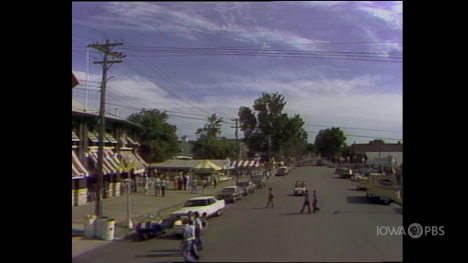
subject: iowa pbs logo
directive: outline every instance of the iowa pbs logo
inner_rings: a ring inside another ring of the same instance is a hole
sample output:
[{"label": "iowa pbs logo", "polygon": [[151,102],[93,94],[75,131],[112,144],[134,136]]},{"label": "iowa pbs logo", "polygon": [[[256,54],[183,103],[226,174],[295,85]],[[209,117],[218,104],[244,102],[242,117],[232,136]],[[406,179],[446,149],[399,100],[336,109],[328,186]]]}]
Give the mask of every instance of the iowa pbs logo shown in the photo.
[{"label": "iowa pbs logo", "polygon": [[408,227],[407,231],[402,227],[378,227],[377,231],[377,235],[409,235],[412,239],[417,239],[424,235],[425,236],[431,235],[432,236],[443,236],[446,232],[442,229],[445,227],[441,226],[440,227],[434,226],[424,226],[424,227],[417,223],[413,223]]},{"label": "iowa pbs logo", "polygon": [[441,226],[437,227],[438,226],[424,226],[424,227],[417,223],[412,223],[408,228],[408,233],[407,233],[410,237],[415,239],[419,238],[424,235],[425,236],[429,235],[434,236],[443,236],[446,232],[442,229],[445,227]]}]

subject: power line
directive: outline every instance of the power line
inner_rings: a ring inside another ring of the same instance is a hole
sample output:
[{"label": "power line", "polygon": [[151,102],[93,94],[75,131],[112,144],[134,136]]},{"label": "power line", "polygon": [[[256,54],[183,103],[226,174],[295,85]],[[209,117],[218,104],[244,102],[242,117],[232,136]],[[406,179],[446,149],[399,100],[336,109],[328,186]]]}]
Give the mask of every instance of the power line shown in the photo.
[{"label": "power line", "polygon": [[[331,55],[326,56],[308,55],[309,56],[301,55],[295,55],[271,54],[259,52],[258,54],[252,53],[217,53],[197,52],[199,53],[188,54],[178,53],[180,54],[164,55],[142,55],[136,57],[146,58],[151,57],[178,57],[211,56],[236,56],[259,57],[289,58],[310,59],[340,60],[353,61],[374,62],[397,63],[402,63],[402,60],[395,60],[395,58],[389,58],[394,60],[387,60],[389,59],[383,60],[388,57],[383,57],[380,59],[375,59],[344,56],[329,56]],[[134,55],[129,57],[135,57]]]},{"label": "power line", "polygon": [[306,126],[324,127],[327,128],[338,127],[338,128],[354,130],[372,131],[378,132],[395,133],[403,133],[401,132],[385,130],[372,129],[362,128],[348,127],[330,126],[320,125],[310,124],[306,124]]},{"label": "power line", "polygon": [[[345,134],[346,136],[360,138],[368,138],[377,139],[388,140],[401,141],[404,139],[390,138],[386,138],[369,136],[357,135]],[[308,133],[317,133],[317,134],[320,132],[312,131],[305,131]]]},{"label": "power line", "polygon": [[[147,59],[144,57],[139,56],[142,58],[144,63],[151,69],[151,68],[157,73],[162,76],[175,86],[177,88],[182,90],[187,94],[196,100],[200,102],[201,102],[201,104],[213,109],[215,109],[208,105],[202,100],[192,94],[186,89],[185,89],[181,86],[174,80],[162,71],[159,69]],[[76,27],[80,27],[95,34],[97,34],[94,32],[101,33],[107,36],[107,34],[91,28],[80,24],[76,22],[72,21],[72,22]],[[168,94],[173,96],[185,102],[189,105],[191,103],[187,103],[184,99],[182,99],[177,95],[173,93],[172,93],[167,89],[156,84],[156,86],[162,89],[168,93]],[[138,55],[138,51],[133,49],[134,48],[130,48],[130,51],[135,53]]]},{"label": "power line", "polygon": [[[138,110],[138,112],[142,108],[150,109],[153,108],[143,104],[138,101],[131,98],[116,90],[108,90],[110,96],[111,96],[119,100],[119,102],[122,102],[128,106],[127,108],[133,110]],[[157,110],[166,111],[170,113],[174,113],[198,116],[207,117],[207,115],[203,114],[199,114],[191,112],[184,112],[176,111],[165,109],[159,109]],[[100,83],[97,81],[89,81],[87,82],[96,83]],[[74,88],[77,89],[82,90],[85,88],[79,87]],[[137,103],[141,105],[141,107],[138,105],[130,103],[132,102]],[[127,98],[129,100],[121,99],[123,98]],[[118,93],[116,94],[111,94],[113,93]],[[122,106],[123,108],[123,105],[119,105]]]}]

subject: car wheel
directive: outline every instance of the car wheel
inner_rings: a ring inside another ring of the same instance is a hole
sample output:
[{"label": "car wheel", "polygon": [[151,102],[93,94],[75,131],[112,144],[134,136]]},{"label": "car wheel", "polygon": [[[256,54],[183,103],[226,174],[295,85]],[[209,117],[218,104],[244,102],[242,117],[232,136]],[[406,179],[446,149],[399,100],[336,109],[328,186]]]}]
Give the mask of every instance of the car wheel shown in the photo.
[{"label": "car wheel", "polygon": [[219,216],[217,217],[221,216],[222,210],[221,209],[216,212],[216,216]]}]

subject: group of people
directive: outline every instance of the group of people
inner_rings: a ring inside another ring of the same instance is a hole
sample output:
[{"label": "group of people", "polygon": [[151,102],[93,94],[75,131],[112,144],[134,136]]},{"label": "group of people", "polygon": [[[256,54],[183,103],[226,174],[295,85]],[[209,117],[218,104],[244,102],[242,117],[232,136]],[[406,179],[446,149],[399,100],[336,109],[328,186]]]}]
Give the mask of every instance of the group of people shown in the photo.
[{"label": "group of people", "polygon": [[203,250],[203,243],[201,238],[203,231],[207,230],[208,228],[207,214],[205,212],[201,215],[197,212],[193,212],[189,211],[186,218],[185,216],[182,220],[182,224],[184,225],[183,238],[180,244],[181,249],[183,258],[185,262],[197,262],[200,258],[199,251]]},{"label": "group of people", "polygon": [[[316,190],[313,190],[312,196],[312,200],[310,200],[309,193],[307,189],[306,188],[304,195],[303,205],[300,211],[300,213],[304,213],[305,207],[306,209],[307,207],[309,215],[312,211],[312,213],[318,212],[320,210],[317,205],[318,200]],[[269,188],[268,199],[267,204],[265,208],[270,208],[268,207],[274,208],[274,201],[273,203],[274,196],[272,192],[272,188]],[[301,187],[305,188],[305,183],[303,180],[301,184]],[[296,182],[296,185],[298,185],[298,182]],[[312,205],[312,210],[311,207],[311,203]]]}]

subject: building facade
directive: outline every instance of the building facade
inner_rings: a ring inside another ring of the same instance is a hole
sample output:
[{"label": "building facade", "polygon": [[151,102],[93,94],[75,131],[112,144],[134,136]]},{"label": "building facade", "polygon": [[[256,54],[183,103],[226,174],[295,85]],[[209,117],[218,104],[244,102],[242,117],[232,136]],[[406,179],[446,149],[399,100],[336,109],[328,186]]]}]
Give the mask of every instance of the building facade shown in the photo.
[{"label": "building facade", "polygon": [[[98,111],[90,108],[86,108],[84,104],[72,99],[72,206],[80,206],[88,202],[94,201],[97,189],[96,185],[98,172],[98,147],[99,143],[98,136]],[[144,128],[136,124],[114,115],[106,114],[104,144],[104,161],[103,165],[104,183],[104,188],[103,197],[108,198],[121,195],[121,183],[123,178],[135,178],[135,176],[146,172],[147,164],[139,155],[139,135]]]}]

